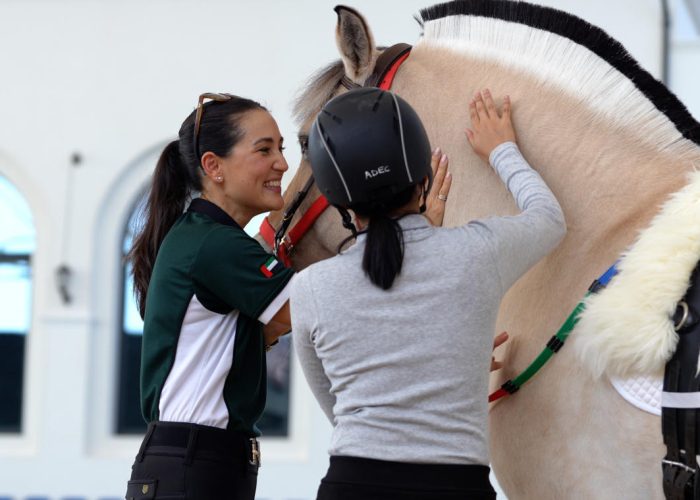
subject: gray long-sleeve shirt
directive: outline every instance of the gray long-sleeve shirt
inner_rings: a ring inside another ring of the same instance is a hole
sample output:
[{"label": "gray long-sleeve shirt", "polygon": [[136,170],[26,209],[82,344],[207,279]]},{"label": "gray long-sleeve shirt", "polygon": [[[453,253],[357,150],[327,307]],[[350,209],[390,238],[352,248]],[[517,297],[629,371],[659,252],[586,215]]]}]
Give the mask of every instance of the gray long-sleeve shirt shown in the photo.
[{"label": "gray long-sleeve shirt", "polygon": [[334,425],[330,454],[417,463],[488,464],[487,392],[492,343],[499,304],[505,292],[525,272],[559,243],[566,231],[562,209],[539,175],[527,164],[514,143],[504,143],[493,151],[489,160],[514,197],[522,212],[515,216],[486,218],[455,228],[435,228],[421,215],[408,215],[399,221],[404,231],[405,255],[402,270],[391,288],[386,291],[372,284],[361,268],[365,238],[361,235],[355,245],[340,255],[310,266],[295,277],[290,296],[294,345],[308,383],[326,415]]}]

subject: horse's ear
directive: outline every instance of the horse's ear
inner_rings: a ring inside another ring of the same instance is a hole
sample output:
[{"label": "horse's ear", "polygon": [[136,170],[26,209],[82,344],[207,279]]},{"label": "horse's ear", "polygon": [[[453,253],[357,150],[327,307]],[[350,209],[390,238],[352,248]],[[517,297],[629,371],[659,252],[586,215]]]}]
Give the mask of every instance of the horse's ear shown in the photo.
[{"label": "horse's ear", "polygon": [[373,36],[365,19],[359,12],[346,6],[338,5],[334,9],[338,16],[338,21],[336,31],[336,41],[344,66],[346,75],[355,82],[361,85],[367,77],[371,74],[373,61],[377,52]]}]

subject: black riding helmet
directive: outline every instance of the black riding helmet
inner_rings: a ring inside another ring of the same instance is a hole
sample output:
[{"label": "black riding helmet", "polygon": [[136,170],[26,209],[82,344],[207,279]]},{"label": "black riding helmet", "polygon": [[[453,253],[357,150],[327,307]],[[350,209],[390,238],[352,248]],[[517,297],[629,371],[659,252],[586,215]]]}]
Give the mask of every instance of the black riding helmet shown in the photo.
[{"label": "black riding helmet", "polygon": [[325,105],[313,123],[309,136],[308,154],[315,180],[321,192],[332,205],[351,208],[356,203],[379,202],[390,199],[397,193],[420,182],[427,176],[432,184],[431,151],[426,132],[417,114],[405,100],[391,92],[375,88],[363,88],[350,91],[334,98]]}]

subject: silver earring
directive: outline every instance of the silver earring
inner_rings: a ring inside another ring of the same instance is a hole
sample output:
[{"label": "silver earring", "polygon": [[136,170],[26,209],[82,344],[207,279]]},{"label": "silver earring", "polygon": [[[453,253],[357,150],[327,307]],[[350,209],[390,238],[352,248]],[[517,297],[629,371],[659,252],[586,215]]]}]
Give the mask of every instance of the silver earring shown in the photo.
[{"label": "silver earring", "polygon": [[223,177],[222,176],[218,176],[214,179],[218,182],[222,182],[223,181]]}]

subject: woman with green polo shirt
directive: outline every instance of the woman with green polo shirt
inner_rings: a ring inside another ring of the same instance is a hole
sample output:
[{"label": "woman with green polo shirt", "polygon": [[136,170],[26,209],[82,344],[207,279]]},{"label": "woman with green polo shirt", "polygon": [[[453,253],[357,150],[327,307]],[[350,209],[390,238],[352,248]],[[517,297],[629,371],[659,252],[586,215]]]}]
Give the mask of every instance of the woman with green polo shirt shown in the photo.
[{"label": "woman with green polo shirt", "polygon": [[134,289],[144,324],[141,376],[141,405],[148,429],[135,460],[125,498],[218,499],[254,499],[260,456],[255,423],[264,410],[266,391],[265,347],[290,328],[288,299],[292,274],[242,229],[255,215],[282,208],[281,180],[288,166],[283,154],[283,139],[272,115],[257,102],[226,94],[202,94],[196,109],[186,118],[179,131],[179,138],[166,146],[155,169],[148,202],[146,222],[129,255],[134,268]]}]

